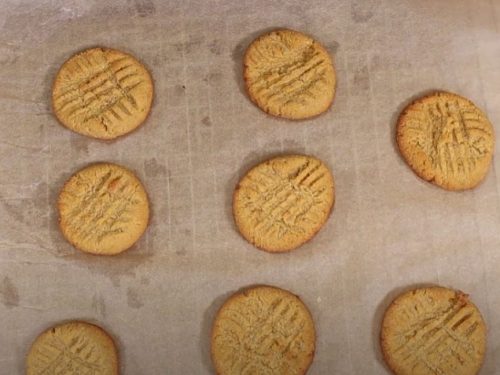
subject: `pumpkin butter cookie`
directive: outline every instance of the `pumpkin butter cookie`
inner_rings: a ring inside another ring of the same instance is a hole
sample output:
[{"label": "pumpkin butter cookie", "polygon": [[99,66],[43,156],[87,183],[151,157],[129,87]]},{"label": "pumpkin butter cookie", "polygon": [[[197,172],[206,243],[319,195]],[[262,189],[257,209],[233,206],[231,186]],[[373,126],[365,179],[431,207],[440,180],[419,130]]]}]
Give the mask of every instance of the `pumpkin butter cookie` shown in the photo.
[{"label": "pumpkin butter cookie", "polygon": [[434,375],[438,374],[469,375],[477,374],[482,364],[485,352],[486,340],[486,328],[482,317],[476,306],[469,300],[467,295],[461,292],[441,287],[431,287],[413,290],[402,294],[395,299],[387,310],[383,319],[381,334],[381,346],[385,361],[394,373],[398,375]]},{"label": "pumpkin butter cookie", "polygon": [[92,324],[80,321],[75,321],[58,325],[43,332],[33,343],[27,357],[26,371],[27,375],[63,374],[68,375],[86,374],[103,375],[117,375],[119,370],[117,350],[111,337],[101,328]]},{"label": "pumpkin butter cookie", "polygon": [[331,58],[325,48],[312,38],[297,31],[286,29],[281,29],[264,34],[251,43],[244,56],[244,78],[249,96],[256,105],[269,114],[289,119],[298,120],[313,117],[326,111],[330,106],[334,98],[336,78]]},{"label": "pumpkin butter cookie", "polygon": [[276,375],[305,374],[313,359],[315,350],[315,333],[314,322],[308,309],[298,297],[285,290],[269,286],[258,286],[235,294],[226,301],[219,311],[214,321],[211,340],[211,351],[216,373],[220,375],[245,374],[271,374]]},{"label": "pumpkin butter cookie", "polygon": [[95,138],[109,140],[128,133],[135,129],[146,119],[151,107],[153,96],[153,84],[151,76],[145,67],[133,56],[117,50],[106,48],[92,48],[79,53],[73,56],[62,65],[54,81],[52,95],[52,106],[56,117],[64,126],[78,133]]},{"label": "pumpkin butter cookie", "polygon": [[405,108],[398,120],[396,138],[399,149],[403,157],[416,174],[422,178],[448,190],[461,190],[473,188],[483,180],[489,169],[494,149],[494,130],[486,116],[469,100],[452,93],[444,92],[437,92],[418,99]]},{"label": "pumpkin butter cookie", "polygon": [[107,163],[101,163],[92,165],[81,170],[71,177],[65,184],[59,196],[58,205],[60,220],[60,227],[65,238],[78,249],[89,253],[105,255],[111,255],[119,253],[129,248],[136,242],[146,229],[149,217],[149,206],[146,192],[140,181],[136,178],[132,172],[118,165]]}]

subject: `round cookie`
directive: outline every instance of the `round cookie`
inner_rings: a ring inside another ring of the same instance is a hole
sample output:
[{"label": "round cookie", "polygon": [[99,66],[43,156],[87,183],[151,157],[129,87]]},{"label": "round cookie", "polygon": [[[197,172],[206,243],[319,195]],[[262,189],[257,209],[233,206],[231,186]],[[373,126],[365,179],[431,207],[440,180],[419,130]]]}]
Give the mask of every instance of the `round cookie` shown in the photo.
[{"label": "round cookie", "polygon": [[92,48],[76,54],[64,63],[57,74],[53,85],[52,98],[52,106],[56,117],[64,126],[78,133],[95,138],[110,140],[133,131],[145,120],[149,113],[153,97],[153,84],[151,76],[145,67],[133,56],[117,50],[106,48]]},{"label": "round cookie", "polygon": [[80,321],[75,321],[58,325],[43,332],[33,343],[27,357],[26,374],[31,375],[59,374],[72,375],[83,374],[106,375],[118,375],[118,354],[112,338],[102,329],[95,325]]},{"label": "round cookie", "polygon": [[396,139],[399,149],[404,159],[418,176],[448,190],[461,190],[473,188],[483,180],[489,169],[494,149],[494,129],[485,115],[469,100],[452,93],[444,92],[437,92],[418,99],[405,108],[398,119]]},{"label": "round cookie", "polygon": [[321,228],[328,218],[333,207],[334,201],[334,182],[332,174],[322,162],[314,157],[301,155],[287,155],[273,158],[254,167],[242,178],[235,190],[233,198],[233,213],[236,225],[242,235],[245,239],[259,248],[271,252],[282,252],[291,250],[303,244],[313,237]]},{"label": "round cookie", "polygon": [[309,311],[302,301],[296,296],[287,291],[272,286],[258,286],[235,294],[226,301],[219,311],[214,321],[211,340],[211,350],[213,362],[218,375],[241,374],[272,374],[276,375],[305,374],[313,360],[315,348],[315,332],[314,323]]},{"label": "round cookie", "polygon": [[336,78],[331,58],[325,48],[312,38],[299,32],[287,29],[282,29],[263,34],[250,44],[244,56],[244,78],[248,95],[255,104],[270,115],[296,120],[304,119],[316,116],[326,111],[330,106],[334,98]]},{"label": "round cookie", "polygon": [[467,295],[461,292],[441,287],[430,287],[413,290],[402,294],[395,299],[386,311],[382,324],[381,335],[381,346],[385,361],[396,375],[433,375],[440,374],[469,375],[477,374],[482,364],[485,352],[486,340],[486,327],[481,315],[476,306],[469,300]]},{"label": "round cookie", "polygon": [[138,240],[145,230],[148,224],[149,214],[149,206],[146,192],[141,183],[132,172],[118,165],[107,163],[101,163],[92,165],[81,170],[71,177],[65,184],[59,196],[58,205],[60,220],[60,227],[65,238],[78,249],[89,253],[105,255],[111,255],[119,253],[129,248]]}]

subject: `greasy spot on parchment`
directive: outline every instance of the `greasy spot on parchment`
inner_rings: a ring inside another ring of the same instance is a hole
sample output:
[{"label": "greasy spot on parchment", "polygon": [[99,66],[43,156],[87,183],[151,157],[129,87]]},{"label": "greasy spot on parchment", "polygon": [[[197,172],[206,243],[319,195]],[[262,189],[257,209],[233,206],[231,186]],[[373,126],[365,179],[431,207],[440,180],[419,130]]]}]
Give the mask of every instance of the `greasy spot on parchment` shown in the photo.
[{"label": "greasy spot on parchment", "polygon": [[355,71],[353,78],[353,87],[354,87],[359,90],[365,91],[369,90],[370,86],[370,82],[369,73],[367,65],[360,65]]},{"label": "greasy spot on parchment", "polygon": [[201,122],[202,122],[202,124],[208,127],[210,127],[212,124],[210,118],[207,116],[203,118]]},{"label": "greasy spot on parchment", "polygon": [[201,35],[196,35],[191,37],[188,41],[184,43],[183,48],[184,46],[184,51],[187,55],[193,52],[198,50],[202,46],[204,39],[205,38]]},{"label": "greasy spot on parchment", "polygon": [[368,21],[372,18],[374,14],[373,9],[373,5],[368,5],[368,2],[354,2],[351,6],[351,17],[354,22],[359,23],[363,23]]},{"label": "greasy spot on parchment", "polygon": [[179,250],[175,251],[176,255],[183,256],[187,254],[187,252],[185,248],[184,247]]},{"label": "greasy spot on parchment", "polygon": [[2,302],[4,306],[9,307],[19,306],[19,299],[20,301],[19,293],[17,288],[14,284],[9,277],[5,276],[0,284],[0,302]]},{"label": "greasy spot on parchment", "polygon": [[138,293],[132,289],[130,288],[128,288],[127,293],[127,303],[129,307],[136,309],[141,308],[144,304],[139,298]]},{"label": "greasy spot on parchment", "polygon": [[94,294],[93,298],[92,299],[92,309],[100,315],[104,317],[106,316],[106,308],[105,301],[102,295]]},{"label": "greasy spot on parchment", "polygon": [[207,76],[206,80],[209,84],[213,84],[214,85],[220,82],[223,78],[223,74],[219,72],[212,72]]},{"label": "greasy spot on parchment", "polygon": [[151,158],[153,159],[149,159],[144,162],[144,168],[146,176],[150,177],[165,176],[167,175],[167,169],[165,165],[158,162],[156,158]]},{"label": "greasy spot on parchment", "polygon": [[[22,204],[19,203],[17,204],[11,203],[17,201],[11,200],[13,201],[1,200],[0,200],[0,201],[4,207],[10,217],[16,221],[20,222],[24,222],[24,218]],[[22,202],[22,200],[18,200],[17,202]]]},{"label": "greasy spot on parchment", "polygon": [[33,203],[34,203],[34,207],[38,210],[40,215],[46,215],[49,209],[47,200],[48,196],[48,185],[46,182],[42,182],[40,183],[39,183],[36,189],[35,188]]},{"label": "greasy spot on parchment", "polygon": [[153,1],[149,0],[134,0],[135,10],[136,8],[137,14],[141,17],[146,17],[155,14],[156,10]]},{"label": "greasy spot on parchment", "polygon": [[139,254],[135,253],[137,249],[135,244],[133,247],[126,251],[129,253],[118,256],[96,256],[77,251],[68,255],[63,257],[63,258],[73,262],[77,266],[85,268],[95,274],[109,278],[113,285],[118,288],[121,284],[123,278],[136,278],[136,269],[144,265],[152,255],[147,253]]},{"label": "greasy spot on parchment", "polygon": [[334,54],[336,53],[339,47],[339,43],[335,41],[329,41],[324,45],[328,52],[333,55]]},{"label": "greasy spot on parchment", "polygon": [[183,85],[176,85],[172,88],[171,93],[171,97],[174,102],[175,100],[175,103],[178,103],[184,98],[185,94],[185,86]]},{"label": "greasy spot on parchment", "polygon": [[47,193],[47,185],[44,181],[36,185],[29,197],[24,197],[9,199],[10,198],[4,199],[0,194],[0,206],[5,210],[3,214],[12,219],[12,226],[15,223],[20,223],[34,227],[45,227],[47,224],[48,216]]},{"label": "greasy spot on parchment", "polygon": [[213,54],[217,56],[220,56],[222,53],[224,48],[222,42],[219,40],[215,40],[208,44],[209,51]]},{"label": "greasy spot on parchment", "polygon": [[88,154],[89,141],[88,139],[76,134],[72,136],[70,141],[72,148],[72,149],[77,151],[77,153],[83,153]]},{"label": "greasy spot on parchment", "polygon": [[301,154],[305,154],[306,153],[306,149],[304,144],[297,141],[293,139],[284,139],[283,141],[283,145],[284,149],[291,153]]}]

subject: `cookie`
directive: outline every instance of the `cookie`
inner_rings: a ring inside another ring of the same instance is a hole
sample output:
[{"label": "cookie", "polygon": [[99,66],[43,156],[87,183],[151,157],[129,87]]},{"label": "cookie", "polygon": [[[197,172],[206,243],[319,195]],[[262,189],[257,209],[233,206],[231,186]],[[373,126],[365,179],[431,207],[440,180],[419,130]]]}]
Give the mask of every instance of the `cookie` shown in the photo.
[{"label": "cookie", "polygon": [[444,92],[437,92],[418,99],[406,107],[399,117],[396,136],[399,149],[404,159],[418,176],[448,190],[461,190],[473,188],[483,180],[489,169],[494,149],[494,129],[485,115],[469,100],[452,93]]},{"label": "cookie", "polygon": [[287,291],[272,286],[258,286],[235,294],[226,301],[219,311],[214,322],[211,340],[211,350],[213,362],[218,375],[247,374],[271,374],[276,375],[305,374],[313,359],[315,348],[315,332],[314,323],[309,311],[302,301],[296,296]]},{"label": "cookie", "polygon": [[101,328],[92,324],[80,321],[75,321],[58,325],[42,333],[33,343],[27,357],[26,375],[47,375],[51,374],[72,375],[88,374],[99,375],[118,375],[118,354],[112,338]]},{"label": "cookie", "polygon": [[301,155],[290,155],[273,158],[252,168],[241,180],[235,190],[233,198],[233,213],[236,225],[243,237],[258,248],[271,252],[282,252],[291,250],[303,244],[313,237],[321,228],[328,218],[333,207],[334,201],[334,182],[332,174],[322,162],[314,157]]},{"label": "cookie", "polygon": [[78,133],[100,139],[109,140],[131,132],[144,122],[149,113],[153,97],[153,84],[151,76],[145,67],[133,56],[117,50],[106,48],[92,48],[76,54],[64,63],[60,69],[54,81],[52,95],[52,105],[55,116],[66,127]]},{"label": "cookie", "polygon": [[140,237],[147,227],[149,216],[149,206],[146,192],[140,181],[136,178],[132,172],[118,165],[107,163],[101,163],[92,165],[81,170],[71,177],[64,186],[60,194],[58,204],[60,219],[60,227],[64,237],[78,249],[92,254],[111,255],[119,253],[131,247]]},{"label": "cookie", "polygon": [[469,375],[477,374],[482,364],[485,353],[486,339],[486,327],[480,312],[474,304],[470,302],[467,295],[461,292],[441,287],[430,287],[413,290],[402,294],[395,299],[384,314],[381,332],[381,345],[384,358],[387,364],[396,375],[434,375],[438,374]]},{"label": "cookie", "polygon": [[334,98],[336,78],[332,61],[326,49],[312,38],[297,31],[282,29],[264,34],[251,43],[244,56],[244,78],[248,95],[255,104],[270,115],[296,120],[304,119],[316,116],[326,111],[330,106]]}]

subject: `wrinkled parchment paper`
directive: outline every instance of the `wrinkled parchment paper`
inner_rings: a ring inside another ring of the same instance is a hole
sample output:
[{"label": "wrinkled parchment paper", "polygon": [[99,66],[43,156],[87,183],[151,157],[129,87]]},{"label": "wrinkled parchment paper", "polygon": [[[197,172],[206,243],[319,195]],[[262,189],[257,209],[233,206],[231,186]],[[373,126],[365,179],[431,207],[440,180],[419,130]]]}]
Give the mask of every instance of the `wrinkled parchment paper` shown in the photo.
[{"label": "wrinkled parchment paper", "polygon": [[[488,325],[488,350],[482,374],[500,374],[500,223],[499,168],[496,159],[484,183],[472,192],[446,192],[419,179],[403,162],[394,144],[394,126],[398,113],[413,97],[434,89],[447,89],[470,98],[483,109],[500,132],[500,1],[420,1],[364,0],[311,2],[219,1],[18,1],[2,1],[0,8],[0,374],[23,374],[25,352],[38,333],[61,320],[84,319],[101,325],[118,341],[123,375],[211,374],[209,338],[213,316],[229,294],[251,284],[271,284],[288,289],[302,297],[314,316],[318,333],[317,353],[309,374],[386,374],[378,345],[379,324],[384,310],[396,294],[416,285],[439,284],[467,291],[483,313]],[[250,166],[271,156],[291,152],[313,154],[326,162],[335,175],[337,200],[333,214],[321,232],[304,247],[287,254],[275,255],[256,250],[237,234],[231,216],[231,193],[237,181]],[[62,62],[80,49],[104,45],[133,53],[149,67],[155,80],[155,102],[147,123],[139,130],[110,144],[77,135],[56,124],[49,105],[51,81]],[[271,118],[252,105],[242,91],[241,57],[248,43],[259,34],[276,27],[289,27],[308,33],[323,43],[334,57],[338,80],[335,102],[330,112],[310,121],[292,122]],[[58,232],[55,204],[62,183],[79,168],[96,161],[114,161],[134,170],[146,186],[151,200],[152,220],[144,237],[128,252],[112,258],[86,255],[72,248]]]}]

